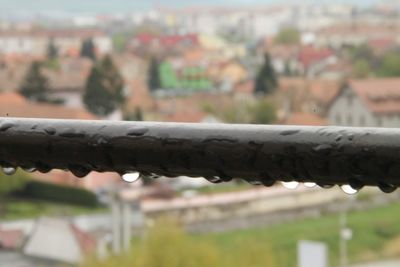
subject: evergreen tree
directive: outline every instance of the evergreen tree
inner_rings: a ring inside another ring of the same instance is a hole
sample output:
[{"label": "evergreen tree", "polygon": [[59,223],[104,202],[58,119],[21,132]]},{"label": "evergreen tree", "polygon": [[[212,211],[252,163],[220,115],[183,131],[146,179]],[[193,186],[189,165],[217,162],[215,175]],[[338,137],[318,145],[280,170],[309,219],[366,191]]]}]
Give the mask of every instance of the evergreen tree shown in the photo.
[{"label": "evergreen tree", "polygon": [[107,56],[101,61],[93,66],[87,81],[83,100],[88,110],[97,115],[102,116],[108,115],[118,108],[124,103],[125,99],[123,92],[124,84],[123,79],[109,56]]},{"label": "evergreen tree", "polygon": [[48,80],[43,74],[41,70],[42,65],[39,61],[34,61],[31,65],[21,85],[20,94],[31,100],[39,102],[46,102],[48,99],[46,94],[49,90],[48,84]]},{"label": "evergreen tree", "polygon": [[264,63],[258,73],[255,79],[254,92],[256,94],[263,94],[263,95],[272,93],[276,88],[278,85],[277,77],[272,65],[270,57],[268,53],[267,52],[264,56]]},{"label": "evergreen tree", "polygon": [[103,85],[107,91],[109,91],[113,97],[112,101],[115,101],[118,106],[122,105],[125,101],[124,86],[124,82],[123,78],[119,72],[118,68],[115,65],[112,59],[109,55],[106,55],[100,63],[102,74],[103,81]]},{"label": "evergreen tree", "polygon": [[92,39],[90,38],[83,41],[80,53],[81,57],[86,57],[94,61],[97,59],[96,55],[96,51],[95,45]]},{"label": "evergreen tree", "polygon": [[58,49],[56,45],[55,44],[53,39],[51,39],[48,44],[47,51],[47,56],[48,60],[53,60],[57,58],[58,56]]},{"label": "evergreen tree", "polygon": [[151,58],[149,67],[148,72],[148,78],[147,76],[148,84],[148,88],[151,90],[149,91],[154,91],[161,88],[161,82],[159,68],[159,64],[158,60],[154,57],[152,58]]}]

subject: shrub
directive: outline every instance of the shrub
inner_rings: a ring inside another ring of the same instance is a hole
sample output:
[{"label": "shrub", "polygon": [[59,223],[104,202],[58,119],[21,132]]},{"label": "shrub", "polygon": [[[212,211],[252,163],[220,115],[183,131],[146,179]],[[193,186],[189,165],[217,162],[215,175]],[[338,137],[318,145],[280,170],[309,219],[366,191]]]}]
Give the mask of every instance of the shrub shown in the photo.
[{"label": "shrub", "polygon": [[15,195],[22,197],[51,201],[85,206],[94,207],[98,205],[98,201],[96,195],[93,193],[84,189],[67,186],[48,183],[44,182],[36,181],[29,181],[22,189],[17,191]]}]

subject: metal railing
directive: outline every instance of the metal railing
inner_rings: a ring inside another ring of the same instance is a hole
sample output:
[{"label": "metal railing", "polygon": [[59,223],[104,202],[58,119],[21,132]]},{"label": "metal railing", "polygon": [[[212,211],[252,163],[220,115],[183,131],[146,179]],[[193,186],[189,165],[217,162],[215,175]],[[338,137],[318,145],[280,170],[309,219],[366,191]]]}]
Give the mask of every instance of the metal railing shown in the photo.
[{"label": "metal railing", "polygon": [[369,128],[284,126],[260,125],[196,124],[144,122],[121,122],[2,118],[0,122],[0,163],[3,168],[13,168],[36,169],[42,172],[47,172],[54,168],[69,170],[78,177],[83,177],[91,171],[140,172],[148,175],[155,174],[170,177],[180,176],[203,177],[212,182],[229,181],[233,178],[241,178],[253,184],[273,185],[277,181],[285,181],[314,182],[323,187],[348,184],[357,190],[366,185],[377,186],[384,192],[393,192],[400,183],[400,129]]}]

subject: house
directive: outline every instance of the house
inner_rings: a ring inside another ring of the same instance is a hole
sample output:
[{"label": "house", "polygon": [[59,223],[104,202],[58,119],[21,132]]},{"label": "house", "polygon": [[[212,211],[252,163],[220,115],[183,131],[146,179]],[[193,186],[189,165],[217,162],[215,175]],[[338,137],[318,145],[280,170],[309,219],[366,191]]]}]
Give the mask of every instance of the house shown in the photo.
[{"label": "house", "polygon": [[375,78],[377,79],[350,80],[342,86],[340,91],[330,105],[327,115],[330,125],[381,127],[400,127],[400,78]]},{"label": "house", "polygon": [[45,56],[47,52],[47,46],[52,40],[58,49],[61,56],[66,55],[77,55],[77,50],[79,55],[79,53],[82,43],[85,39],[92,39],[99,54],[106,54],[112,52],[113,48],[111,39],[107,34],[102,31],[96,29],[74,28],[69,29],[63,29],[43,30],[39,29],[17,30],[0,30],[0,54],[11,55],[28,55]]},{"label": "house", "polygon": [[285,108],[283,116],[284,117],[293,112],[308,113],[312,113],[324,117],[330,104],[339,92],[341,82],[339,81],[328,79],[315,79],[293,78],[281,78],[279,81],[279,86],[277,94],[279,105]]},{"label": "house", "polygon": [[74,225],[66,220],[54,218],[44,218],[39,218],[33,230],[33,232],[29,235],[25,244],[22,249],[24,254],[33,257],[57,261],[61,263],[77,264],[83,260],[85,256],[92,252],[96,252],[97,246],[96,240],[89,234],[79,229]]},{"label": "house", "polygon": [[337,58],[333,51],[327,48],[319,48],[312,46],[303,46],[300,50],[297,56],[298,66],[300,73],[309,78],[316,77],[318,73],[324,69],[325,67],[336,63],[337,62]]}]

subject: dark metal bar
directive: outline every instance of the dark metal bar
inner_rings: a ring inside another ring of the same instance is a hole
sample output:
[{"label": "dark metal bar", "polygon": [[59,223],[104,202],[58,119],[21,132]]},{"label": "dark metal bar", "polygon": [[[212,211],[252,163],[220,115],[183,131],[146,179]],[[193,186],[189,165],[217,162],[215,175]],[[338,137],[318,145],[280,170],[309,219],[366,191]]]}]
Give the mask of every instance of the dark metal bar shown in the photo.
[{"label": "dark metal bar", "polygon": [[0,120],[0,165],[7,167],[35,168],[43,172],[56,168],[69,170],[79,177],[85,176],[90,170],[123,172],[136,171],[149,174],[153,173],[170,177],[182,175],[195,177],[202,176],[213,182],[228,181],[234,178],[242,178],[254,184],[272,185],[276,180],[285,181],[315,182],[322,186],[349,184],[356,189],[366,185],[378,186],[383,190],[388,192],[400,185],[400,129],[325,127],[202,124],[90,121],[4,118]]}]

